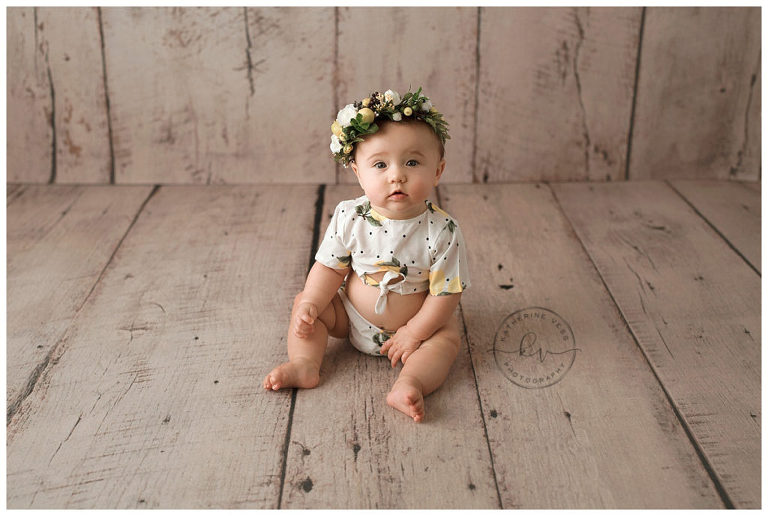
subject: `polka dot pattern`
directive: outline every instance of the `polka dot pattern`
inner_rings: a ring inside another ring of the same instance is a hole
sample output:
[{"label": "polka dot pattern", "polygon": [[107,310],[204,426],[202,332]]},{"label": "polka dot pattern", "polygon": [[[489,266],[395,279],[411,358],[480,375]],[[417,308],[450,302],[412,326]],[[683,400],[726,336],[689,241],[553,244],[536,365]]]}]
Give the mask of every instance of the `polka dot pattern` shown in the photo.
[{"label": "polka dot pattern", "polygon": [[388,290],[404,295],[426,291],[434,295],[444,295],[459,292],[470,286],[466,252],[460,228],[453,218],[433,203],[426,201],[426,209],[418,216],[405,220],[390,219],[380,214],[364,196],[340,202],[335,208],[315,257],[317,261],[331,268],[342,269],[350,267],[362,278],[366,275],[370,285],[377,284],[387,271],[391,271],[404,277],[403,281],[388,285]]}]

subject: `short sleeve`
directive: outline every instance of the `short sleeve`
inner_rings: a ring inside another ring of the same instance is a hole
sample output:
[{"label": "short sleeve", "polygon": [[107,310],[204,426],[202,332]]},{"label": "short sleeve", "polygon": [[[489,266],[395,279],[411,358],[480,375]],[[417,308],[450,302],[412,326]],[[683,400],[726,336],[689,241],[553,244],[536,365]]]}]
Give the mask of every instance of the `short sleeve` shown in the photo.
[{"label": "short sleeve", "polygon": [[330,268],[339,269],[343,269],[349,267],[351,263],[351,251],[345,246],[346,236],[344,231],[345,227],[345,220],[349,214],[344,212],[345,209],[340,202],[336,207],[333,215],[329,223],[324,236],[315,255],[315,260],[320,263]]},{"label": "short sleeve", "polygon": [[447,295],[461,292],[470,286],[469,271],[465,242],[460,227],[451,219],[439,235],[436,242],[434,260],[430,268],[429,279],[429,289],[431,295]]}]

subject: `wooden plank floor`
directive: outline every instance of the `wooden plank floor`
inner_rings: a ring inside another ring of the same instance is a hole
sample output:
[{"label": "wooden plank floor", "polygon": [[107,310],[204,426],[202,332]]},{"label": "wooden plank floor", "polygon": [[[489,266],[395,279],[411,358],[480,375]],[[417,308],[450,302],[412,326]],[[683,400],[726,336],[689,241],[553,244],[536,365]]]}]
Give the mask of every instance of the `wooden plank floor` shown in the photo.
[{"label": "wooden plank floor", "polygon": [[599,183],[448,185],[438,187],[433,200],[459,220],[469,249],[472,283],[455,314],[463,330],[463,348],[446,383],[426,400],[426,419],[419,425],[387,406],[384,399],[397,373],[385,360],[363,356],[342,339],[330,339],[318,389],[266,392],[260,387],[263,376],[286,357],[285,340],[292,299],[301,289],[318,241],[338,200],[361,195],[356,186],[76,186],[8,184],[7,192],[7,508],[446,508],[527,509],[550,508],[761,508],[760,185],[684,180]]}]

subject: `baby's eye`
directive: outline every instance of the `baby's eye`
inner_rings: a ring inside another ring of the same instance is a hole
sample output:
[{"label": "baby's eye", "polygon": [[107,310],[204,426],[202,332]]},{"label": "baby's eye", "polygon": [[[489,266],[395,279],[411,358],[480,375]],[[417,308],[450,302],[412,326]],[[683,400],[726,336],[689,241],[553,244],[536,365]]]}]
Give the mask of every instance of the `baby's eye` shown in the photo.
[{"label": "baby's eye", "polygon": [[416,160],[412,159],[407,161],[406,165],[411,164],[410,166],[416,166],[420,163]]},{"label": "baby's eye", "polygon": [[[374,163],[373,167],[375,168],[379,168],[380,169],[386,167],[386,164],[383,162],[379,161],[379,162]],[[383,166],[378,166],[381,165]]]}]

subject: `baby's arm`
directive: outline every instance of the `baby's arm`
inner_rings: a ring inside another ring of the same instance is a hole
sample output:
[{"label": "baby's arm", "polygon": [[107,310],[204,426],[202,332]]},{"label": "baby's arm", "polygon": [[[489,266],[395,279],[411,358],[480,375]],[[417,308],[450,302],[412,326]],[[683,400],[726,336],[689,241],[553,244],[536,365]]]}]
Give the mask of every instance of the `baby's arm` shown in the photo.
[{"label": "baby's arm", "polygon": [[406,326],[410,333],[418,340],[423,341],[430,337],[439,329],[446,324],[453,315],[461,297],[461,293],[453,293],[455,294],[437,296],[431,295],[427,296],[421,308],[414,317],[410,319]]},{"label": "baby's arm", "polygon": [[431,337],[435,332],[446,324],[452,316],[461,298],[461,293],[438,296],[428,295],[418,313],[411,318],[407,324],[398,329],[396,333],[384,343],[380,351],[382,355],[386,353],[391,362],[393,368],[400,359],[404,364],[412,352],[421,346],[422,342]]},{"label": "baby's arm", "polygon": [[317,308],[319,312],[323,311],[331,301],[341,285],[349,271],[349,267],[342,269],[329,268],[321,263],[316,261],[310,271],[307,278],[303,292],[301,294],[301,303],[308,302],[314,304]]},{"label": "baby's arm", "polygon": [[314,331],[314,326],[318,317],[326,308],[342,283],[350,268],[340,269],[330,268],[319,262],[315,262],[307,278],[304,290],[300,293],[294,319],[291,323],[294,332],[299,338],[304,338]]}]

